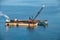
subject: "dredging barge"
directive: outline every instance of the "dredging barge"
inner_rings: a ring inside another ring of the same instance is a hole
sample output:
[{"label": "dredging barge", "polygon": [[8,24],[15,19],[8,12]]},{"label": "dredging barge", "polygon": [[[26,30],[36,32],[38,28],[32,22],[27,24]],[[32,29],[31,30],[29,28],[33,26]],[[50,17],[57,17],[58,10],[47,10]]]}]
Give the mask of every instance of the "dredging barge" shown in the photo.
[{"label": "dredging barge", "polygon": [[[42,21],[42,20],[34,20],[33,22],[32,20],[6,20],[6,24],[5,24],[6,26],[31,26],[32,27],[32,26],[37,26],[41,24],[43,25],[46,26],[47,23],[47,20],[44,20]],[[39,23],[41,23],[39,24]]]},{"label": "dredging barge", "polygon": [[31,27],[32,28],[37,26],[40,25],[46,26],[48,22],[46,21],[48,20],[35,20],[36,18],[40,13],[45,6],[46,5],[43,5],[36,15],[36,16],[32,18],[30,17],[29,16],[29,20],[24,20],[12,19],[14,20],[7,19],[5,23],[5,26],[9,27],[10,25],[10,27],[13,26],[11,27],[16,26],[25,26],[23,27],[27,26],[25,27]]}]

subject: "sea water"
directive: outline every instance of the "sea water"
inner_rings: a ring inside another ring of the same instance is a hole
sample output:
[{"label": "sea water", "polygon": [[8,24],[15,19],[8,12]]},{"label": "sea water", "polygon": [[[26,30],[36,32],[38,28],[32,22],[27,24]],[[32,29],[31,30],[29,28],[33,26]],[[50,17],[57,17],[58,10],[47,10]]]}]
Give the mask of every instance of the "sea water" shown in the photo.
[{"label": "sea water", "polygon": [[[46,27],[41,26],[37,26],[37,27],[31,30],[29,29],[26,28],[28,27],[20,27],[16,28],[18,27],[13,27],[9,28],[8,32],[6,32],[5,23],[6,18],[1,16],[0,17],[0,40],[60,40],[60,6],[46,6],[41,13],[42,14],[38,14],[40,15],[34,20],[48,20],[48,26]],[[31,17],[34,17],[37,13],[41,7],[27,6],[0,6],[0,11],[1,11],[5,14],[9,16],[10,19],[15,19],[16,18],[20,20],[28,20],[30,16]]]}]

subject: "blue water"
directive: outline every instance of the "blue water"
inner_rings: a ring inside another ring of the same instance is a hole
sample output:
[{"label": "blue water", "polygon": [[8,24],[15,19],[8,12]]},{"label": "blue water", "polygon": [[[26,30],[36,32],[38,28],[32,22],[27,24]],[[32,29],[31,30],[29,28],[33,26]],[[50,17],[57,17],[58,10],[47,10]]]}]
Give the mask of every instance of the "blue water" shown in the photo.
[{"label": "blue water", "polygon": [[[0,40],[60,40],[60,6],[46,6],[41,13],[36,19],[37,21],[37,19],[40,20],[48,20],[48,27],[44,28],[43,26],[37,26],[37,28],[35,28],[32,30],[30,30],[25,27],[21,27],[17,28],[18,27],[10,28],[8,32],[6,32],[5,27],[5,23],[2,22],[5,22],[5,18],[4,17],[0,17]],[[41,7],[37,7],[25,6],[0,6],[0,11],[1,11],[5,14],[7,14],[10,18],[11,19],[18,18],[16,19],[24,20],[28,20],[29,17],[34,16],[35,16],[38,11]]]}]

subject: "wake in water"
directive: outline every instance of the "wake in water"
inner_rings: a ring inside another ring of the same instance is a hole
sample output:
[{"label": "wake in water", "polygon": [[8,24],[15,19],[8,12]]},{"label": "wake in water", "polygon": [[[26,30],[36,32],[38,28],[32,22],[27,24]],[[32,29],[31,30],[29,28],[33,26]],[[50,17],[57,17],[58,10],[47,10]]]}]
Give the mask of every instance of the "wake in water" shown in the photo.
[{"label": "wake in water", "polygon": [[4,15],[3,12],[0,12],[0,16],[2,16],[6,18],[7,19],[9,19],[9,15],[8,17],[5,13]]}]

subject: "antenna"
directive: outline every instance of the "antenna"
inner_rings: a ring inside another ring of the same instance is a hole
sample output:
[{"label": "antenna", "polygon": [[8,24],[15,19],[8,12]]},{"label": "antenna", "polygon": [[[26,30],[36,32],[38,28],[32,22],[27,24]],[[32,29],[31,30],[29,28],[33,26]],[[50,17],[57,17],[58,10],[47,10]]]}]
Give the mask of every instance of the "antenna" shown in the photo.
[{"label": "antenna", "polygon": [[41,8],[33,19],[34,21],[37,17],[41,12],[45,6],[46,5],[42,5],[42,7]]}]

